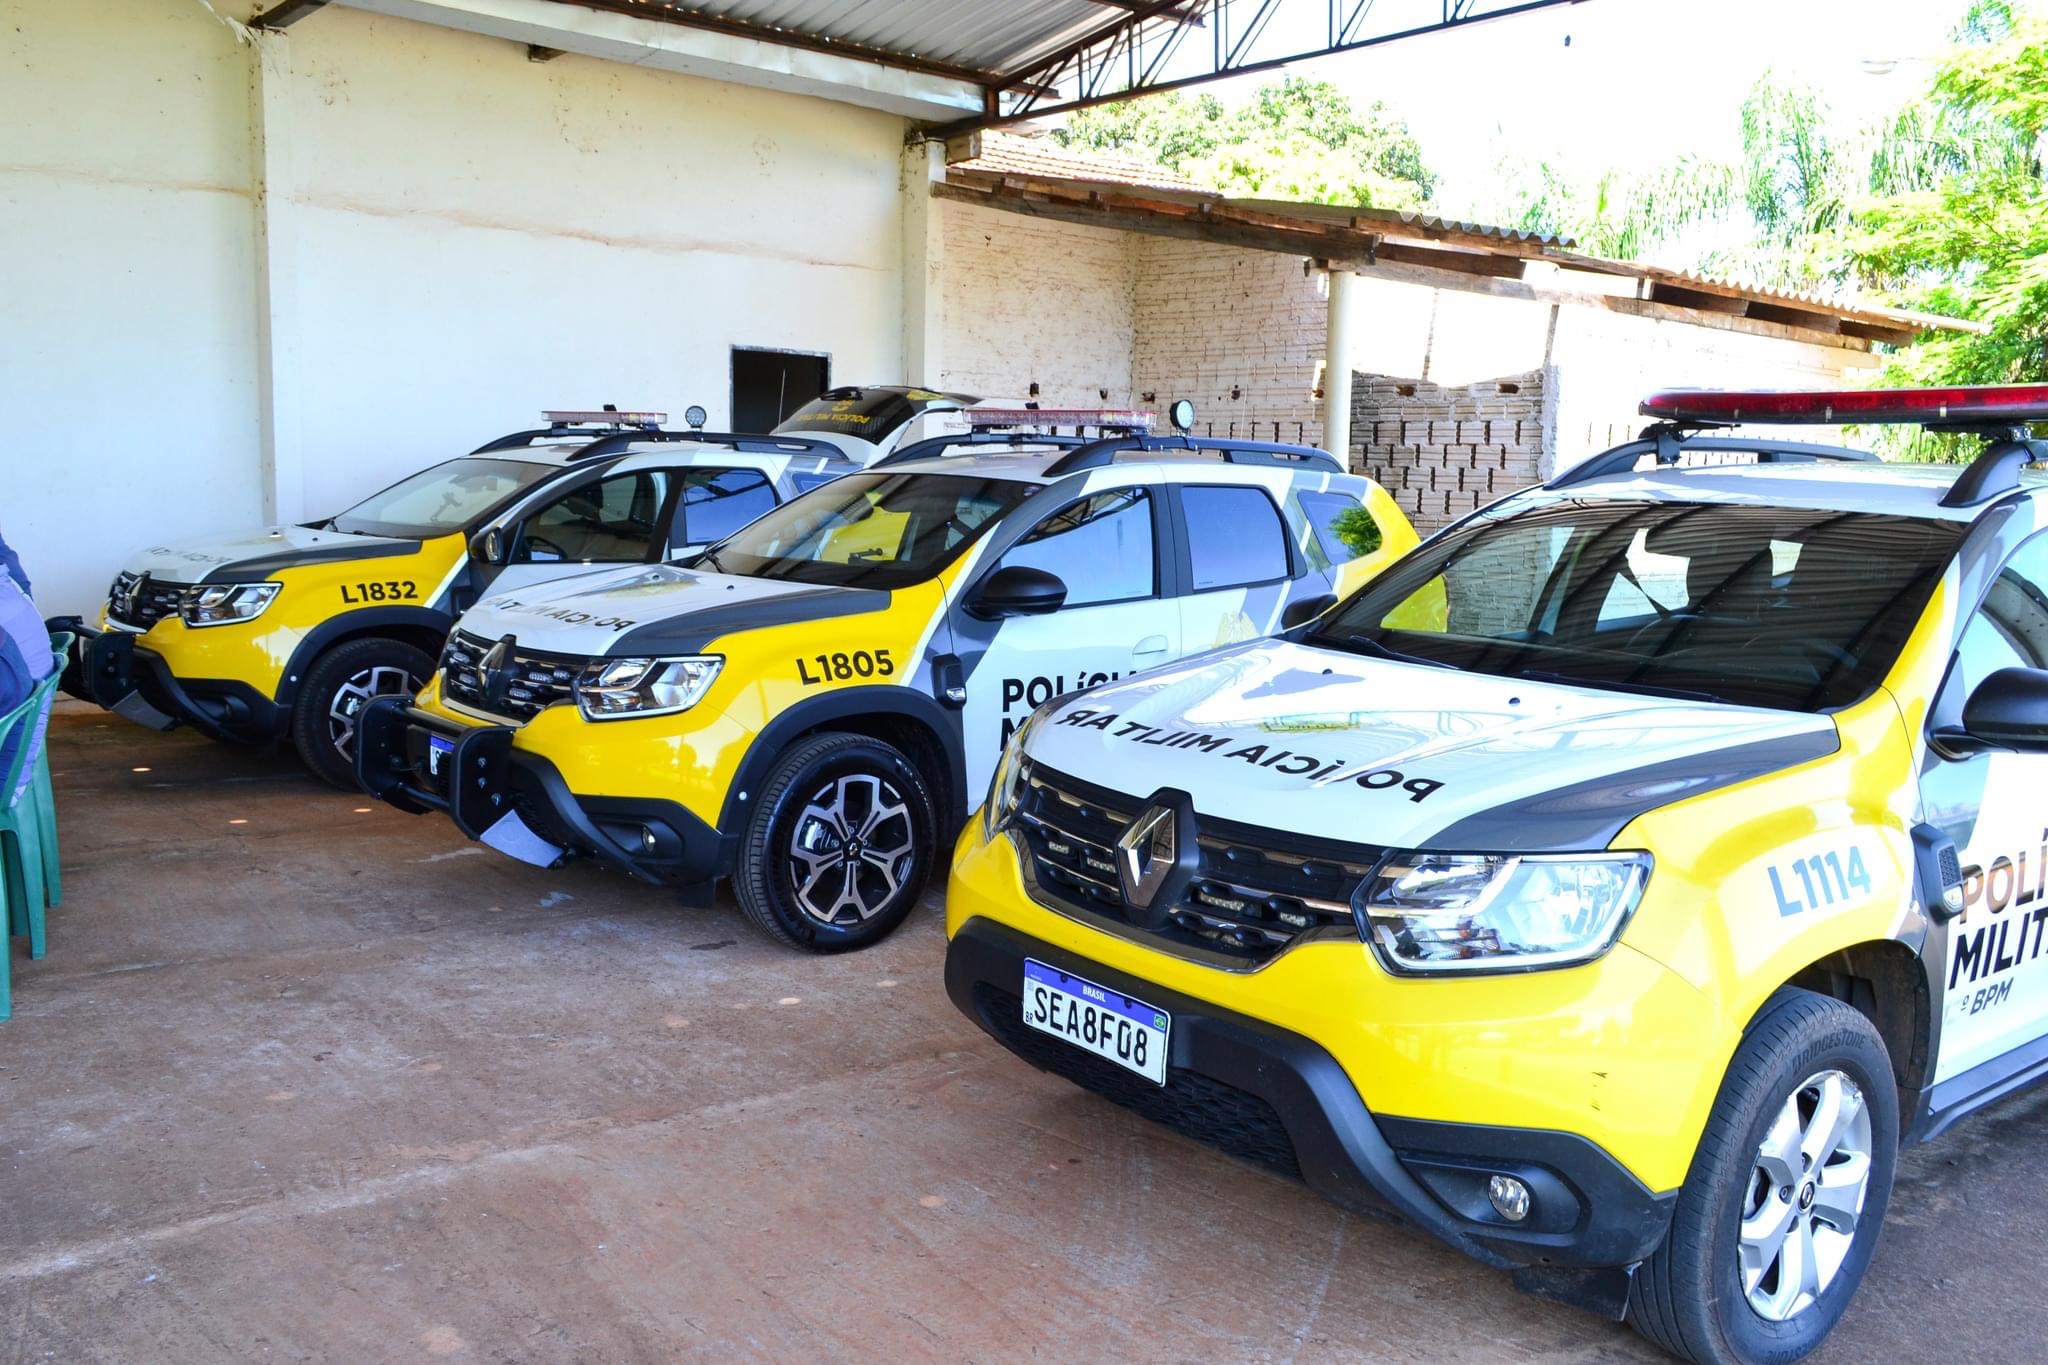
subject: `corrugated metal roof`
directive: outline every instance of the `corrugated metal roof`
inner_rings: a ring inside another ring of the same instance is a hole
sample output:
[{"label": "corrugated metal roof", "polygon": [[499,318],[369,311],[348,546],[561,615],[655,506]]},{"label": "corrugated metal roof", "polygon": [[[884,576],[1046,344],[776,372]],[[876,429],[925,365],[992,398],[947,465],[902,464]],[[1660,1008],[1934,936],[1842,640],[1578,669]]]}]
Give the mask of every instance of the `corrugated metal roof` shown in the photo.
[{"label": "corrugated metal roof", "polygon": [[633,9],[644,10],[649,18],[703,16],[789,31],[806,37],[827,39],[903,58],[970,68],[991,73],[1012,71],[1128,14],[1119,7],[1092,0],[630,0]]}]

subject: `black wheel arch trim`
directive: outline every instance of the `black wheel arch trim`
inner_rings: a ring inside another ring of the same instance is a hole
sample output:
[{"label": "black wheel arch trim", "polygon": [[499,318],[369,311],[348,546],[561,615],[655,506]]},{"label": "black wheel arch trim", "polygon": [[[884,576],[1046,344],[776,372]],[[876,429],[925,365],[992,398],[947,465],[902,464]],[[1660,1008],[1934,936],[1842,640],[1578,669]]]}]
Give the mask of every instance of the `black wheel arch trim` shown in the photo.
[{"label": "black wheel arch trim", "polygon": [[798,737],[851,720],[877,717],[918,722],[934,735],[946,760],[948,793],[934,793],[942,835],[949,840],[965,816],[972,795],[966,791],[964,733],[959,711],[946,708],[938,700],[904,684],[884,684],[843,689],[805,700],[781,712],[754,737],[725,796],[718,827],[722,835],[737,836],[752,815],[753,799],[766,784],[773,765]]},{"label": "black wheel arch trim", "polygon": [[275,702],[281,708],[288,709],[294,705],[299,683],[321,655],[346,637],[371,634],[394,627],[422,629],[438,633],[444,640],[453,627],[454,618],[448,613],[425,607],[387,606],[347,612],[327,619],[311,630],[294,650],[281,677]]}]

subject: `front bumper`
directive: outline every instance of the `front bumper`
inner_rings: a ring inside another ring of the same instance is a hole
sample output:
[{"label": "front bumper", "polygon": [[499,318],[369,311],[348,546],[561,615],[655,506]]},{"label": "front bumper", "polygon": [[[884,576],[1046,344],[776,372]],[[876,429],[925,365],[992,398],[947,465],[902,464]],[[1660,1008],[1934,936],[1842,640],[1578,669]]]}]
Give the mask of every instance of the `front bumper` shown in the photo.
[{"label": "front bumper", "polygon": [[149,728],[166,731],[184,723],[214,739],[242,743],[269,743],[286,734],[289,713],[251,685],[232,679],[180,679],[162,655],[140,643],[140,634],[121,630],[98,630],[75,616],[47,620],[50,631],[69,631],[77,637],[60,680],[61,690]]},{"label": "front bumper", "polygon": [[[393,697],[374,700],[359,717],[356,751],[357,779],[368,794],[410,813],[445,812],[468,838],[478,840],[509,815],[515,815],[538,837],[571,855],[587,857],[645,882],[675,887],[706,904],[716,879],[729,873],[737,844],[678,803],[652,798],[599,797],[574,793],[552,761],[514,746],[515,726],[502,725],[463,726]],[[453,746],[434,760],[434,738]]]},{"label": "front bumper", "polygon": [[[946,955],[946,988],[957,1006],[999,1042],[1028,1061],[1213,1146],[1301,1180],[1332,1201],[1360,1211],[1393,1213],[1488,1265],[1549,1273],[1552,1267],[1627,1269],[1652,1252],[1666,1234],[1674,1195],[1654,1195],[1610,1155],[1582,1137],[1555,1131],[1389,1117],[1372,1113],[1343,1069],[1324,1047],[1307,1038],[1110,968],[986,918],[971,918],[957,928]],[[1163,1088],[1022,1025],[1019,992],[1027,956],[1157,1005],[1172,1014],[1167,1083]],[[1494,1173],[1520,1178],[1532,1191],[1532,1209],[1524,1223],[1512,1225],[1491,1210],[1485,1190]],[[1615,1311],[1626,1280],[1599,1293],[1581,1285],[1557,1296]],[[1526,1286],[1548,1294],[1556,1288],[1540,1282]]]}]

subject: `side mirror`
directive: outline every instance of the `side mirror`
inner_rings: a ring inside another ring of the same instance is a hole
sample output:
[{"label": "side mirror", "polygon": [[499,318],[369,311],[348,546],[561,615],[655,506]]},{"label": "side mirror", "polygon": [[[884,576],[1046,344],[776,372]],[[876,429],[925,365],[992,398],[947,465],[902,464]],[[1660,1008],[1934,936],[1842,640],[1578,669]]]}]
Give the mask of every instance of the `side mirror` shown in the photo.
[{"label": "side mirror", "polygon": [[1281,619],[1281,630],[1291,630],[1310,622],[1335,606],[1338,600],[1335,595],[1327,593],[1291,602],[1284,610]]},{"label": "side mirror", "polygon": [[1976,746],[2026,753],[2048,753],[2048,671],[2015,667],[1998,670],[1984,679],[1965,701],[1962,715],[1961,736]]},{"label": "side mirror", "polygon": [[1041,569],[1023,565],[1011,565],[999,569],[980,584],[969,599],[969,610],[979,617],[993,618],[1050,613],[1059,609],[1065,600],[1069,589],[1059,577]]},{"label": "side mirror", "polygon": [[476,533],[469,542],[469,553],[472,559],[483,564],[500,565],[506,562],[509,545],[509,539],[502,528],[492,527]]}]

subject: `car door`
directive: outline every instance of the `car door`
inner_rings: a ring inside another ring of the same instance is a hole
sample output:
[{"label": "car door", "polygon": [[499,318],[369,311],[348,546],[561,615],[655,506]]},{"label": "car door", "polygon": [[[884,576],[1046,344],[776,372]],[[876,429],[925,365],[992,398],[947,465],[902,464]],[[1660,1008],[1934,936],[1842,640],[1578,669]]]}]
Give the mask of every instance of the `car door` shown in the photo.
[{"label": "car door", "polygon": [[674,558],[715,543],[779,505],[774,485],[763,471],[745,467],[699,466],[676,470],[679,489],[669,524],[667,557]]},{"label": "car door", "polygon": [[[1964,911],[1948,924],[1935,1080],[1944,1083],[1982,1066],[1995,1073],[2008,1055],[2048,1035],[2048,869],[2048,755],[1981,751],[1950,759],[1930,751],[1921,782],[1925,817],[1955,842],[1963,872]],[[2048,532],[2028,539],[2005,564],[1961,635],[1958,650],[1928,718],[1931,732],[1958,725],[1966,698],[1990,674],[2003,668],[2048,668]]]},{"label": "car door", "polygon": [[[1248,483],[1185,483],[1172,488],[1180,511],[1183,591],[1178,608],[1182,652],[1189,653],[1264,635],[1278,629],[1286,601],[1308,570],[1293,542],[1273,494],[1263,485]],[[1319,574],[1312,585],[1315,595],[1330,591],[1330,584]]]},{"label": "car door", "polygon": [[953,609],[953,624],[968,677],[963,721],[969,789],[979,794],[1009,733],[1037,707],[1052,698],[1178,658],[1181,628],[1171,599],[1164,597],[1161,551],[1166,542],[1164,509],[1156,488],[1124,487],[1085,493],[1052,510],[975,577],[977,583],[1003,568],[1021,565],[1051,573],[1067,586],[1067,598],[1056,612],[991,620],[979,619],[968,606],[972,585]]},{"label": "car door", "polygon": [[637,468],[578,483],[525,511],[517,522],[505,528],[507,555],[484,591],[503,592],[597,568],[652,560],[666,547],[669,496],[676,471],[663,468]]}]

